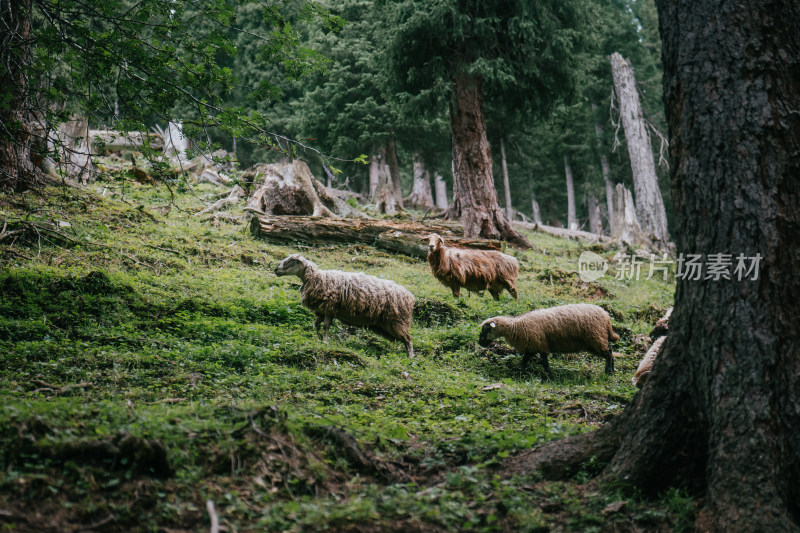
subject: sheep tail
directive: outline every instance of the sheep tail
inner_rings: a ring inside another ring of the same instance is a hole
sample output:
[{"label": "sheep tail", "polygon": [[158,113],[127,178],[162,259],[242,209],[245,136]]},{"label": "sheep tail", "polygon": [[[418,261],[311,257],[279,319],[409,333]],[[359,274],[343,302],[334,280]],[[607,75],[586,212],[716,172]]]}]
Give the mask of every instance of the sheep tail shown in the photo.
[{"label": "sheep tail", "polygon": [[610,322],[609,321],[607,326],[608,330],[608,338],[609,342],[615,342],[619,340],[621,338],[614,331]]}]

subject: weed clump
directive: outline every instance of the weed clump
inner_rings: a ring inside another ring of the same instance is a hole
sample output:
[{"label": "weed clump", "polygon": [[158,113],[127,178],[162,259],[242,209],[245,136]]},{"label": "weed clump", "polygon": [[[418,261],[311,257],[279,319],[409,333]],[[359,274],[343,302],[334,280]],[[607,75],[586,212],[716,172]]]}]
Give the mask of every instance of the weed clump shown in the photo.
[{"label": "weed clump", "polygon": [[458,322],[466,319],[466,313],[452,305],[441,301],[429,298],[420,298],[415,303],[412,315],[416,323],[425,327],[446,326],[452,325]]}]

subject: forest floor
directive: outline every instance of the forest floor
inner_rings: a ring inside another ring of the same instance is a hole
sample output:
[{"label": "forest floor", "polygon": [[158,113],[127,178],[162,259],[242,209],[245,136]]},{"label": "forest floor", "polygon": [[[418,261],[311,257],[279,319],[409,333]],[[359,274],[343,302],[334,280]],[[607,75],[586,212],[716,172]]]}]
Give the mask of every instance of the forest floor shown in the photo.
[{"label": "forest floor", "polygon": [[[647,334],[672,301],[675,282],[656,279],[620,280],[609,274],[594,283],[583,283],[575,273],[579,254],[588,248],[610,258],[615,252],[541,234],[528,234],[537,251],[509,251],[520,260],[519,300],[474,295],[457,300],[431,276],[426,262],[360,245],[317,247],[272,244],[252,238],[242,211],[204,219],[195,215],[219,191],[210,185],[168,188],[108,179],[82,189],[67,188],[5,197],[0,205],[0,224],[6,223],[0,242],[0,522],[1,530],[49,532],[96,531],[210,531],[216,518],[222,531],[676,531],[690,529],[695,507],[688,495],[675,489],[650,500],[625,486],[598,486],[586,484],[602,465],[588,464],[561,483],[543,480],[537,472],[504,476],[503,460],[539,443],[593,429],[622,410],[637,391],[629,382],[643,352],[636,336]],[[417,299],[412,334],[417,357],[409,361],[401,345],[362,330],[332,326],[330,342],[324,343],[313,333],[313,315],[300,306],[298,278],[274,276],[276,262],[297,251],[324,267],[364,272],[395,280],[409,289]],[[574,302],[592,302],[607,308],[622,339],[615,345],[617,374],[605,376],[601,359],[584,354],[551,357],[554,379],[548,382],[536,364],[523,371],[511,350],[479,348],[477,325],[487,317]]]}]

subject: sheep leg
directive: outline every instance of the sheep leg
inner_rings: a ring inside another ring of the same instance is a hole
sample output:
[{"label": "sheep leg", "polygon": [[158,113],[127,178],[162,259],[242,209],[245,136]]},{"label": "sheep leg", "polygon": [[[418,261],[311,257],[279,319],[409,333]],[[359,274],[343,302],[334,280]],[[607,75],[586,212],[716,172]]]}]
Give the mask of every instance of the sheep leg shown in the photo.
[{"label": "sheep leg", "polygon": [[320,327],[324,319],[324,315],[322,314],[316,314],[316,317],[314,323],[315,330],[318,336],[322,339],[322,336],[320,332]]},{"label": "sheep leg", "polygon": [[518,300],[518,296],[517,291],[515,287],[509,284],[508,284],[506,288],[511,295],[512,295],[515,300]]},{"label": "sheep leg", "polygon": [[453,296],[457,299],[459,299],[460,295],[460,287],[456,286],[455,287],[451,287],[451,289]]},{"label": "sheep leg", "polygon": [[329,328],[332,321],[332,317],[328,316],[324,317],[323,325],[323,329],[324,333],[323,338],[324,342],[328,342],[329,337],[328,332],[329,334]]},{"label": "sheep leg", "polygon": [[408,356],[408,359],[416,357],[415,356],[411,339],[409,338],[403,340],[403,341],[405,345]]},{"label": "sheep leg", "polygon": [[604,352],[606,353],[601,354],[605,359],[605,373],[611,375],[615,373],[614,363],[613,356],[611,349],[609,349]]},{"label": "sheep leg", "polygon": [[553,376],[549,365],[548,354],[543,352],[540,355],[540,361],[543,367],[546,374],[547,378],[551,380]]},{"label": "sheep leg", "polygon": [[500,292],[502,291],[502,289],[499,291],[494,289],[489,289],[489,291],[494,300],[499,301]]}]

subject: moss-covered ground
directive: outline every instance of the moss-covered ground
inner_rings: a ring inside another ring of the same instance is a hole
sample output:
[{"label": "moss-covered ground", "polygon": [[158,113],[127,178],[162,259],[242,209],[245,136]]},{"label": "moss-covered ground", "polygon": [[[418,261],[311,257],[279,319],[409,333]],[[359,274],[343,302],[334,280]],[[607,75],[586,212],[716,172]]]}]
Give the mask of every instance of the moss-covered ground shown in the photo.
[{"label": "moss-covered ground", "polygon": [[[635,336],[648,333],[671,301],[675,284],[658,279],[618,280],[611,273],[594,283],[583,283],[575,273],[579,254],[589,248],[609,258],[616,252],[539,234],[530,234],[535,251],[509,251],[520,260],[519,299],[470,296],[458,301],[431,277],[426,262],[362,246],[277,245],[252,238],[247,223],[194,216],[217,191],[202,186],[183,191],[108,179],[83,189],[66,188],[9,196],[1,201],[0,221],[5,233],[0,245],[0,529],[15,531],[209,531],[208,500],[226,531],[612,531],[679,530],[691,524],[692,501],[676,490],[650,501],[625,488],[584,484],[602,465],[588,464],[565,482],[546,482],[535,473],[505,477],[500,466],[504,458],[538,443],[590,430],[624,408],[636,392],[629,381],[642,355]],[[272,274],[277,261],[297,251],[323,267],[367,272],[405,285],[417,298],[412,332],[417,358],[408,360],[401,344],[336,324],[327,344],[313,334],[313,316],[299,304],[299,279]],[[605,376],[602,360],[585,353],[550,357],[555,379],[549,382],[535,364],[523,371],[519,356],[502,349],[487,351],[477,346],[478,324],[487,317],[572,302],[592,302],[607,308],[622,339],[615,345],[617,374]]]}]

